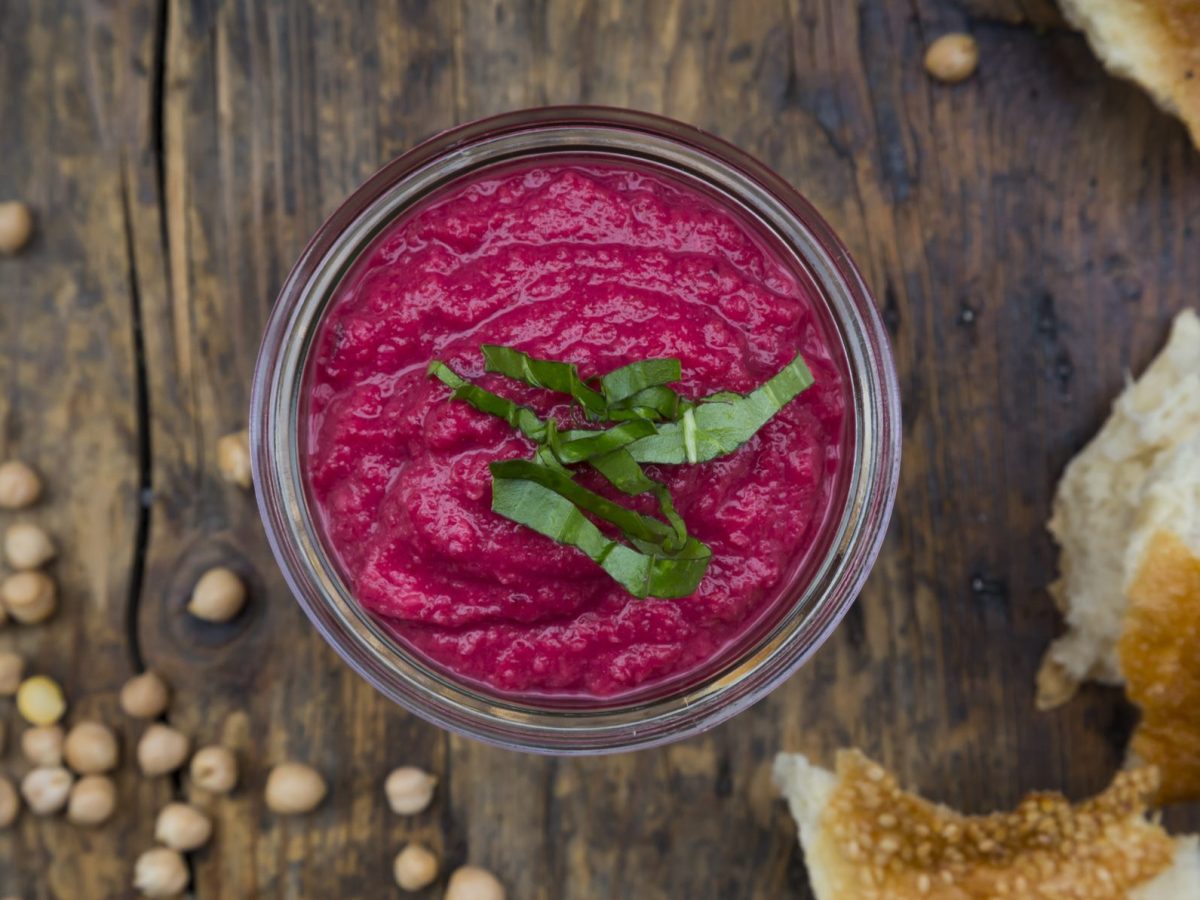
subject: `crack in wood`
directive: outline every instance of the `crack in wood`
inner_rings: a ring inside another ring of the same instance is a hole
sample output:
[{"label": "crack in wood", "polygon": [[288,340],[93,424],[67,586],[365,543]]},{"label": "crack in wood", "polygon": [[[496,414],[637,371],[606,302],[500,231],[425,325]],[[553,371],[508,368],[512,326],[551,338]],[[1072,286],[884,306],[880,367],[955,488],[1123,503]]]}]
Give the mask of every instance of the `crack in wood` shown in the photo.
[{"label": "crack in wood", "polygon": [[130,190],[122,165],[121,194],[124,232],[123,237],[128,269],[134,365],[135,413],[137,424],[137,518],[126,608],[126,625],[129,656],[134,670],[141,671],[144,667],[138,630],[138,612],[143,589],[153,492],[152,473],[151,416],[149,402],[144,341],[144,329],[139,277],[133,235],[132,216],[128,196]]}]

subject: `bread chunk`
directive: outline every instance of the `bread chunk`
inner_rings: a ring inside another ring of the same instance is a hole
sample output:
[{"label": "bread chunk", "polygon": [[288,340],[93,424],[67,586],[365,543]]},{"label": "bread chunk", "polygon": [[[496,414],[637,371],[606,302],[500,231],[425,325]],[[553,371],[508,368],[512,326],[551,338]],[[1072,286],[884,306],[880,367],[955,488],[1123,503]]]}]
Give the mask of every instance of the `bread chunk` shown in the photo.
[{"label": "bread chunk", "polygon": [[1125,682],[1116,648],[1125,622],[1130,586],[1142,568],[1152,537],[1160,532],[1174,533],[1191,552],[1200,554],[1200,319],[1190,309],[1177,316],[1166,345],[1139,380],[1128,385],[1115,402],[1112,413],[1096,437],[1068,464],[1057,490],[1048,528],[1060,546],[1059,579],[1048,588],[1067,621],[1068,632],[1049,647],[1038,676],[1037,704],[1045,710],[1067,701],[1082,681],[1093,680],[1116,685]]},{"label": "bread chunk", "polygon": [[1200,149],[1200,5],[1194,0],[1059,0],[1065,15],[1072,24],[1084,31],[1092,48],[1112,73],[1139,83],[1163,109],[1181,118],[1188,128],[1193,142]]},{"label": "bread chunk", "polygon": [[776,782],[785,795],[797,824],[812,887],[818,900],[965,900],[969,898],[1012,897],[1046,900],[1086,897],[1092,900],[1194,900],[1200,896],[1200,841],[1195,837],[1173,839],[1145,817],[1146,798],[1156,788],[1157,772],[1152,768],[1121,772],[1102,794],[1074,806],[1058,793],[1030,793],[1013,812],[969,817],[900,789],[894,776],[855,749],[837,754],[836,774],[815,766],[799,754],[779,754],[774,769]]}]

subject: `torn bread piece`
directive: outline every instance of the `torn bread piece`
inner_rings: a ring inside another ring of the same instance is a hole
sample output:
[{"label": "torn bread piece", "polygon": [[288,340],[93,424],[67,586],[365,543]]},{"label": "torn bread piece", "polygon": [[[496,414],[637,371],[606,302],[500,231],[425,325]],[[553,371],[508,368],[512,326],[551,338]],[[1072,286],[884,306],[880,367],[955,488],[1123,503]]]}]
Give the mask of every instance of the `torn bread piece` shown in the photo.
[{"label": "torn bread piece", "polygon": [[1013,812],[969,817],[900,789],[895,777],[854,749],[837,754],[836,774],[815,766],[799,754],[781,754],[775,759],[775,778],[797,822],[811,884],[817,900],[952,900],[1009,896],[1040,900],[1087,897],[1091,900],[1196,900],[1200,895],[1200,838],[1172,838],[1145,817],[1146,796],[1154,790],[1157,778],[1154,768],[1119,773],[1108,790],[1076,806],[1057,793],[1029,794]]},{"label": "torn bread piece", "polygon": [[1157,531],[1149,541],[1140,570],[1129,589],[1129,604],[1118,648],[1128,696],[1141,710],[1142,716],[1130,742],[1129,755],[1132,764],[1153,763],[1163,773],[1158,800],[1164,803],[1200,799],[1200,559],[1191,547],[1170,531]]},{"label": "torn bread piece", "polygon": [[1200,149],[1200,5],[1194,0],[1059,0],[1068,21],[1084,32],[1092,48],[1112,73],[1133,80],[1142,86],[1162,108],[1182,119],[1189,129],[1193,143]]},{"label": "torn bread piece", "polygon": [[1037,705],[1046,710],[1067,701],[1082,681],[1095,680],[1111,684],[1124,683],[1116,646],[1123,629],[1129,588],[1139,572],[1153,536],[1162,531],[1174,534],[1195,553],[1200,554],[1200,320],[1190,309],[1177,316],[1166,346],[1138,380],[1125,388],[1100,432],[1067,466],[1056,492],[1049,529],[1060,546],[1059,577],[1049,590],[1067,620],[1068,632],[1049,647],[1038,676]]}]

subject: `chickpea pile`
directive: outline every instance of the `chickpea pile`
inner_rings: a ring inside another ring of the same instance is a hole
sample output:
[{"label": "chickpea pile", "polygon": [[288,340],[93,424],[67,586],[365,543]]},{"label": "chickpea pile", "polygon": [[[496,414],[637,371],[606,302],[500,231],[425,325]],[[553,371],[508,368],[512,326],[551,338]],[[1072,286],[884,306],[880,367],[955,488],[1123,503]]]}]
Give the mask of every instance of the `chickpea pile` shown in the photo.
[{"label": "chickpea pile", "polygon": [[[56,557],[55,543],[42,527],[32,521],[19,520],[9,524],[3,534],[2,548],[4,560],[10,570],[0,581],[0,626],[10,619],[21,625],[36,625],[50,619],[58,609],[58,592],[55,580],[41,569]],[[14,458],[0,464],[0,510],[24,511],[36,504],[43,494],[41,477],[28,463]]]},{"label": "chickpea pile", "polygon": [[[68,718],[68,700],[61,686],[49,676],[31,671],[27,659],[14,650],[0,648],[0,697],[14,698],[17,711],[27,725],[20,735],[20,749],[29,767],[18,783],[0,773],[0,831],[16,824],[23,804],[36,817],[63,815],[69,823],[85,829],[103,826],[118,814],[118,790],[112,777],[124,759],[116,731],[97,718]],[[153,828],[156,845],[139,855],[132,866],[132,888],[149,898],[175,897],[189,889],[191,876],[185,855],[209,845],[214,835],[213,809],[220,797],[237,789],[240,776],[237,756],[228,748],[214,743],[194,750],[191,737],[161,720],[168,712],[172,691],[160,674],[148,670],[129,679],[118,692],[118,706],[127,717],[144,723],[131,755],[142,777],[162,777],[186,769],[193,802],[170,801],[158,813]],[[4,531],[0,549],[10,572],[0,578],[0,624],[38,625],[52,618],[58,607],[58,583],[43,570],[58,556],[55,541],[34,521],[12,521]],[[287,759],[271,767],[264,782],[263,802],[269,811],[280,816],[301,816],[317,810],[330,792],[322,772],[302,762]],[[226,623],[244,610],[248,592],[240,574],[220,565],[204,572],[195,582],[186,607],[189,614],[202,622]],[[382,788],[387,804],[396,815],[415,816],[430,808],[439,778],[415,766],[402,766],[389,773]],[[442,867],[438,855],[423,842],[407,842],[394,859],[392,870],[396,886],[407,892],[422,890],[437,881]],[[36,470],[22,461],[0,462],[0,510],[25,511],[41,498],[44,488]],[[465,865],[453,870],[446,882],[444,900],[505,900],[506,891],[495,875],[477,866]],[[221,478],[242,488],[251,488],[248,442],[244,431],[221,438],[217,455]],[[0,204],[0,252],[13,252],[29,238],[20,236],[21,214]],[[5,723],[0,720],[0,752],[5,738]]]},{"label": "chickpea pile", "polygon": [[[417,767],[403,766],[391,771],[384,783],[384,794],[392,812],[402,816],[414,816],[426,810],[433,800],[438,781],[436,776]],[[404,845],[393,861],[393,876],[396,884],[403,891],[412,892],[419,891],[432,884],[438,877],[440,865],[437,855],[425,844],[414,841]],[[446,884],[444,900],[505,900],[507,893],[498,878],[486,869],[471,865],[464,865],[452,872]]]},{"label": "chickpea pile", "polygon": [[[42,674],[24,678],[25,659],[7,650],[0,655],[0,692],[16,696],[17,710],[29,725],[21,736],[21,750],[31,768],[17,786],[0,774],[0,830],[16,823],[22,802],[34,816],[49,816],[64,813],[68,821],[80,827],[97,827],[109,821],[117,811],[117,790],[111,776],[122,760],[116,732],[96,719],[80,719],[66,729],[60,724],[67,712],[66,697],[56,681]],[[205,847],[214,832],[211,814],[193,803],[171,802],[159,812],[153,834],[161,845],[142,854],[134,865],[133,886],[147,897],[171,897],[185,890],[191,877],[183,854]],[[135,755],[139,770],[146,777],[164,776],[189,764],[190,779],[202,797],[214,798],[232,791],[238,782],[237,759],[230,749],[212,744],[192,754],[190,738],[160,721],[148,721],[136,746]],[[171,693],[164,680],[152,671],[131,678],[120,690],[119,705],[131,719],[154,720],[166,713]],[[294,809],[307,808],[307,801],[291,801]]]},{"label": "chickpea pile", "polygon": [[[14,697],[17,711],[28,725],[20,735],[20,749],[29,767],[18,783],[0,773],[0,830],[14,826],[23,804],[36,817],[63,814],[71,824],[95,828],[111,820],[118,810],[117,788],[112,776],[122,760],[117,734],[106,724],[94,718],[81,718],[64,727],[68,706],[65,692],[51,676],[31,672],[27,659],[15,650],[0,648],[0,697]],[[191,780],[202,796],[215,797],[233,790],[238,780],[236,756],[224,746],[205,746],[192,755],[190,737],[157,720],[167,712],[171,691],[159,674],[149,671],[131,678],[119,691],[119,706],[130,718],[148,721],[133,753],[142,774],[149,778],[175,772],[190,762]],[[9,573],[0,577],[0,626],[10,621],[35,626],[51,618],[58,607],[58,584],[43,569],[58,555],[55,543],[40,525],[24,519],[7,524],[0,546]],[[148,897],[173,897],[187,888],[191,875],[182,854],[204,847],[213,833],[210,815],[193,804],[173,802],[161,809],[155,824],[155,839],[163,845],[142,855],[134,865],[133,886]],[[246,593],[239,578],[228,569],[217,569],[198,580],[189,607],[197,618],[225,622],[242,610]],[[23,512],[39,501],[44,487],[34,467],[17,459],[0,463],[0,510]],[[4,237],[6,208],[0,203],[0,245]],[[0,720],[0,737],[6,725]]]}]

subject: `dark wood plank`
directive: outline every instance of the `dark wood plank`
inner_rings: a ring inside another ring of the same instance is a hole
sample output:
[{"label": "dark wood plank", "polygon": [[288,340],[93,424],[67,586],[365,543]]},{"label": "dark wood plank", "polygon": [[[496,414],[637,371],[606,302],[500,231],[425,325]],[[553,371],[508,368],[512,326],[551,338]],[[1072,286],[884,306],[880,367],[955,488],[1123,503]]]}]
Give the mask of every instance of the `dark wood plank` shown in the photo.
[{"label": "dark wood plank", "polygon": [[[199,896],[370,896],[390,883],[391,860],[410,832],[441,848],[435,812],[406,823],[389,812],[381,786],[388,769],[405,762],[442,770],[445,738],[396,710],[345,668],[310,627],[292,600],[266,546],[252,494],[221,483],[215,466],[216,441],[246,422],[251,374],[265,317],[287,270],[312,231],[354,186],[384,161],[428,132],[454,122],[454,85],[449,53],[455,19],[439,4],[410,3],[378,8],[316,3],[271,7],[251,2],[168,4],[162,126],[167,267],[165,289],[145,292],[145,317],[158,326],[146,336],[155,496],[147,554],[146,601],[138,624],[147,658],[177,689],[170,719],[200,742],[220,741],[236,749],[243,767],[243,786],[229,798],[205,801],[217,822],[215,844],[192,860]],[[330,781],[331,797],[314,816],[288,821],[267,813],[261,797],[268,766],[289,757],[318,766]],[[205,568],[218,562],[236,568],[251,586],[248,612],[226,626],[201,625],[183,611],[191,586]]]},{"label": "dark wood plank", "polygon": [[[154,813],[171,791],[165,779],[148,781],[136,776],[131,751],[139,729],[120,715],[114,695],[136,664],[129,639],[128,610],[134,591],[140,502],[138,384],[135,355],[133,289],[136,279],[128,234],[122,144],[124,113],[150,101],[134,71],[151,69],[150,46],[137,19],[143,4],[128,4],[129,21],[101,9],[68,2],[0,5],[0,197],[25,199],[37,212],[37,236],[21,256],[0,259],[0,455],[26,458],[42,472],[47,489],[43,500],[30,511],[0,515],[0,529],[21,518],[36,521],[54,535],[61,552],[50,568],[60,588],[60,612],[46,624],[29,627],[9,625],[0,632],[0,645],[25,654],[33,671],[51,675],[63,685],[70,703],[66,724],[89,717],[110,723],[121,737],[124,762],[116,776],[120,812],[103,829],[81,830],[58,818],[37,819],[25,811],[16,829],[0,831],[0,894],[27,897],[87,898],[121,896],[128,891],[131,855],[150,843]],[[29,768],[19,754],[20,721],[12,701],[0,700],[0,717],[9,731],[8,747],[0,756],[0,769],[15,779]]]}]

